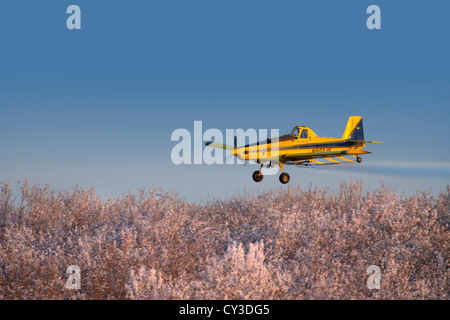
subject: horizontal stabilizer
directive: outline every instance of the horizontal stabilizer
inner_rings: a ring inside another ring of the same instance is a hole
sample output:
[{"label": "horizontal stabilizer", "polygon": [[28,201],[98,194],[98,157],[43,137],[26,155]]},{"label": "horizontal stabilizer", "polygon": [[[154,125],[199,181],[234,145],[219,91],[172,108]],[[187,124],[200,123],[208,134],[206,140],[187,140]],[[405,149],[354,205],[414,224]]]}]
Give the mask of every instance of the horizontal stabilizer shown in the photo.
[{"label": "horizontal stabilizer", "polygon": [[213,142],[211,141],[206,141],[205,144],[205,146],[216,147],[214,148],[219,148],[227,150],[234,150],[234,147],[232,146],[227,145]]},{"label": "horizontal stabilizer", "polygon": [[357,140],[348,140],[348,142],[358,142],[362,143],[360,142],[365,143],[384,143],[381,141],[373,141]]}]

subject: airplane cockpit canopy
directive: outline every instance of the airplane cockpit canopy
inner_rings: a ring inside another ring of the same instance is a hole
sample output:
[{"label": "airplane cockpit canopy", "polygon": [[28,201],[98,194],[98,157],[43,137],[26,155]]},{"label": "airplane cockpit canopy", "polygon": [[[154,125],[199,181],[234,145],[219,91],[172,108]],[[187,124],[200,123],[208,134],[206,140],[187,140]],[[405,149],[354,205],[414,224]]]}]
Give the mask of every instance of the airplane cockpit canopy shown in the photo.
[{"label": "airplane cockpit canopy", "polygon": [[300,127],[296,126],[298,127],[294,127],[289,134],[292,136],[294,136],[296,138],[308,138],[308,130],[309,129]]}]

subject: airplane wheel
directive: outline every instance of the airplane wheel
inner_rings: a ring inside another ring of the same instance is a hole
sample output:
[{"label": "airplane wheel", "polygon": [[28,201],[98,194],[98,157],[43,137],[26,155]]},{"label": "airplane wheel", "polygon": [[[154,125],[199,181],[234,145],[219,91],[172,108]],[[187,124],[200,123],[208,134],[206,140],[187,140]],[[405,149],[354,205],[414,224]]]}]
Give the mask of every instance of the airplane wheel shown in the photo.
[{"label": "airplane wheel", "polygon": [[289,177],[288,173],[282,173],[279,177],[280,182],[283,184],[287,184],[290,180],[290,175]]},{"label": "airplane wheel", "polygon": [[356,160],[359,164],[360,163],[362,162],[362,158],[358,156]]},{"label": "airplane wheel", "polygon": [[263,174],[258,171],[255,171],[252,176],[254,181],[257,182],[259,182],[263,180]]}]

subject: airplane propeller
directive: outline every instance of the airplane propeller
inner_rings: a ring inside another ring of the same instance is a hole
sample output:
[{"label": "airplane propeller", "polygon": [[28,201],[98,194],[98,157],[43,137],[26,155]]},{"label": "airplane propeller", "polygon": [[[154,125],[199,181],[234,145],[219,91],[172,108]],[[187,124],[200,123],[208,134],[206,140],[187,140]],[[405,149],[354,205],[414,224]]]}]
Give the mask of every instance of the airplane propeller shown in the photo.
[{"label": "airplane propeller", "polygon": [[[235,133],[234,132],[233,145],[233,151],[234,151],[238,148],[237,145],[237,137]],[[235,155],[231,154],[233,153],[228,153],[226,157],[226,161],[228,164],[228,160]],[[248,160],[244,160],[244,167],[246,167],[249,163],[249,161]]]}]

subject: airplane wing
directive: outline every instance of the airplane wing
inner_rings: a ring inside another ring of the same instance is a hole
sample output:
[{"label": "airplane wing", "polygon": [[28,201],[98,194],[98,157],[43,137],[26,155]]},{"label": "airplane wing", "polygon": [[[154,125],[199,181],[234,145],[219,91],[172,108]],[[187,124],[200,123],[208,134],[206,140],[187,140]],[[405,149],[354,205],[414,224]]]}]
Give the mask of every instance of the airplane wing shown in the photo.
[{"label": "airplane wing", "polygon": [[213,142],[211,141],[206,141],[205,144],[205,146],[216,147],[214,148],[219,148],[227,150],[234,150],[234,147],[232,146],[227,145]]}]

